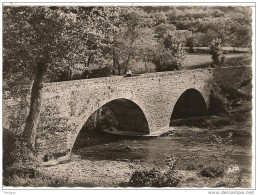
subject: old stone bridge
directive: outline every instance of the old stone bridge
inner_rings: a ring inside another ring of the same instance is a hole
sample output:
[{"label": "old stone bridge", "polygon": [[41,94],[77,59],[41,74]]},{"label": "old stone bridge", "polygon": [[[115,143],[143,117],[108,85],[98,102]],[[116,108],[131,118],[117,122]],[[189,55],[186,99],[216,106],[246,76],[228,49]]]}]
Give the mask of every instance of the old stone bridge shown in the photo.
[{"label": "old stone bridge", "polygon": [[146,135],[156,135],[168,130],[171,119],[189,116],[202,115],[206,113],[210,103],[210,95],[215,86],[227,86],[238,87],[247,79],[251,71],[251,67],[242,66],[229,68],[207,69],[185,70],[180,71],[144,74],[140,76],[130,77],[126,77],[118,76],[101,78],[52,83],[46,83],[43,88],[43,98],[41,114],[37,131],[36,148],[39,156],[47,155],[49,156],[57,154],[66,155],[72,151],[73,146],[80,131],[92,114],[104,106],[109,107],[118,122],[118,130],[109,129],[108,131],[119,134]]}]

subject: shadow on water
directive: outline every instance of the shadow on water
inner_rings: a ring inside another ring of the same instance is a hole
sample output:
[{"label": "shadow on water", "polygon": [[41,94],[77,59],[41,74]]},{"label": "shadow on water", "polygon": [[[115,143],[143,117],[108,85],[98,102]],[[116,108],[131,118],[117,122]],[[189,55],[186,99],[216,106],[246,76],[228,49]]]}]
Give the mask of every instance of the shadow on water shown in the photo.
[{"label": "shadow on water", "polygon": [[78,137],[74,146],[73,153],[77,155],[80,155],[82,159],[99,160],[112,160],[131,161],[138,160],[144,158],[144,154],[147,154],[149,146],[147,146],[152,138],[133,136],[124,135],[120,135],[108,133],[98,129],[94,131],[90,132],[86,130],[82,131]]}]

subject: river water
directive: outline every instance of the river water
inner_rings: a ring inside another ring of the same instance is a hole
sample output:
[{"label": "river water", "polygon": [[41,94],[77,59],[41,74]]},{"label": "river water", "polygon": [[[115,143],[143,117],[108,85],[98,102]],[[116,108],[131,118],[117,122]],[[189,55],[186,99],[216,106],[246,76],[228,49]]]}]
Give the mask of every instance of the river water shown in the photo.
[{"label": "river water", "polygon": [[[114,135],[106,133],[101,134],[101,136],[95,137],[85,138],[85,142],[87,146],[81,147],[75,150],[73,154],[79,155],[83,159],[95,161],[104,160],[129,162],[152,168],[155,167],[163,168],[166,166],[165,159],[172,154],[175,158],[179,159],[178,168],[183,169],[192,169],[201,164],[205,164],[208,162],[221,160],[219,157],[219,153],[214,145],[211,144],[211,134],[208,129],[204,129],[185,127],[178,127],[175,132],[172,133],[165,136],[151,138],[147,137],[143,138],[135,137],[130,137]],[[234,159],[240,166],[244,166],[251,167],[251,155],[250,146],[246,145],[237,145],[236,143],[234,151],[230,158]],[[246,141],[247,137],[239,137],[238,140],[242,139]],[[91,141],[95,139],[96,141]]]}]

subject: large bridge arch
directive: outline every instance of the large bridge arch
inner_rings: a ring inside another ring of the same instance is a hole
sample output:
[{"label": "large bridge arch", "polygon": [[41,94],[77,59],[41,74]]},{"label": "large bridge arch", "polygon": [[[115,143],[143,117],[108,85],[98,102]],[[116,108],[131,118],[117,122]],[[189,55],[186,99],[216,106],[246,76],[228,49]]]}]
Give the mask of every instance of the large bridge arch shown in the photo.
[{"label": "large bridge arch", "polygon": [[109,99],[105,99],[95,107],[90,112],[86,112],[78,119],[79,123],[74,131],[71,132],[69,141],[69,145],[68,147],[70,152],[71,152],[78,136],[82,128],[87,122],[90,117],[98,110],[105,106],[109,108],[116,118],[119,125],[118,130],[119,131],[107,130],[111,133],[127,135],[146,135],[150,134],[150,128],[149,124],[148,115],[141,101],[136,99],[131,98],[122,96],[118,97],[114,97]]}]

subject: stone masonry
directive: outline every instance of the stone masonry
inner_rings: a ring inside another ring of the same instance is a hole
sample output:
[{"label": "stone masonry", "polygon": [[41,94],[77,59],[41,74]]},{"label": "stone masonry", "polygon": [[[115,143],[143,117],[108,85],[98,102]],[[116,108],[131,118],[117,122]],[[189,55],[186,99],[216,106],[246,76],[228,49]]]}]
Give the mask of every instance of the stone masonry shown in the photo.
[{"label": "stone masonry", "polygon": [[[123,78],[122,76],[109,77],[94,79],[89,79],[63,82],[49,83],[44,84],[42,107],[37,133],[36,145],[39,158],[46,154],[49,156],[56,154],[65,155],[70,153],[77,137],[82,127],[90,116],[98,109],[113,100],[120,99],[126,99],[131,101],[137,105],[141,109],[147,120],[149,132],[146,134],[151,135],[166,131],[169,127],[170,119],[173,109],[180,95],[188,89],[196,89],[203,97],[208,108],[209,102],[210,94],[215,85],[225,85],[239,87],[251,74],[251,67],[243,66],[238,67],[211,69],[207,69],[187,70],[168,72],[144,74],[140,76]],[[4,103],[4,112],[8,113],[9,106]],[[7,120],[4,124],[8,124]]]}]

